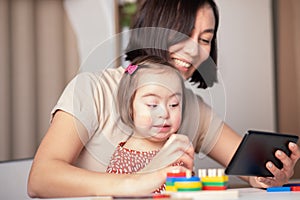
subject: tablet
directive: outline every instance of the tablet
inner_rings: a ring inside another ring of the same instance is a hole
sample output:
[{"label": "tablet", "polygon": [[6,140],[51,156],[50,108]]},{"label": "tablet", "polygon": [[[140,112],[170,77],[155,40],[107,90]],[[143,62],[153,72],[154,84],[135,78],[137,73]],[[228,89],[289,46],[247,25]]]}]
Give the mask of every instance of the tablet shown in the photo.
[{"label": "tablet", "polygon": [[275,157],[275,151],[279,149],[286,153],[289,156],[291,153],[288,147],[288,143],[291,142],[297,143],[298,139],[298,136],[285,134],[256,131],[250,130],[244,136],[239,146],[226,169],[225,170],[226,175],[237,175],[254,176],[271,177],[273,176],[265,166],[268,161],[272,161],[280,170],[283,166],[281,161]]}]

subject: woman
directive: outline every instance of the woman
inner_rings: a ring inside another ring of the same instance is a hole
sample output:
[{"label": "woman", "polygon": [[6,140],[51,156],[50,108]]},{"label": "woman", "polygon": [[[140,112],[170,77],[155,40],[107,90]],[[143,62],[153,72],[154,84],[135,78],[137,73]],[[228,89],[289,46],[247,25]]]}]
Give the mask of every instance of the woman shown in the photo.
[{"label": "woman", "polygon": [[[201,101],[200,97],[191,98],[187,105],[191,105],[183,117],[184,125],[181,134],[174,135],[155,157],[142,171],[148,173],[126,174],[106,174],[105,170],[111,156],[119,142],[127,138],[130,131],[121,123],[116,123],[117,115],[114,109],[116,96],[115,92],[124,70],[123,68],[105,70],[102,74],[90,73],[83,73],[78,75],[67,87],[52,113],[52,122],[35,156],[29,178],[28,187],[28,192],[31,197],[84,196],[97,195],[128,195],[149,193],[161,185],[166,177],[166,172],[175,169],[185,170],[193,168],[193,161],[194,151],[198,152],[202,149],[211,157],[226,167],[241,140],[240,136],[211,112],[209,107]],[[127,51],[127,59],[132,60],[140,55],[154,54],[168,59],[180,72],[185,79],[189,79],[200,87],[205,88],[212,85],[216,80],[215,68],[210,65],[209,56],[216,62],[216,34],[218,26],[218,13],[215,3],[211,0],[188,1],[184,0],[152,0],[146,2],[136,20],[134,28],[158,27],[159,31],[152,31],[147,28],[150,37],[144,38],[143,32],[132,36]],[[288,144],[292,153],[290,157],[279,151],[275,155],[281,160],[284,166],[280,171],[270,162],[266,166],[275,178],[245,177],[253,187],[265,187],[285,184],[293,173],[293,168],[300,156],[300,150],[296,144]],[[201,110],[201,118],[196,117],[195,119],[188,117],[192,112],[197,113]],[[183,162],[183,166],[170,166],[173,161]],[[192,129],[196,134],[189,135]],[[190,123],[196,129],[189,128]],[[125,134],[119,134],[121,130]],[[189,144],[191,139],[193,144]]]}]

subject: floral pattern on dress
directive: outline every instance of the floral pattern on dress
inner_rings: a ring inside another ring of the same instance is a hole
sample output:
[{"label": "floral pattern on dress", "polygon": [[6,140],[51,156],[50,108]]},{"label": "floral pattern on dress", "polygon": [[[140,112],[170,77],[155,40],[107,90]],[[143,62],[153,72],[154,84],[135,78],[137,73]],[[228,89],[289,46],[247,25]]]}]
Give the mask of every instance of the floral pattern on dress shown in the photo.
[{"label": "floral pattern on dress", "polygon": [[[159,151],[158,150],[150,151],[139,151],[128,149],[123,147],[125,144],[125,142],[121,142],[117,147],[114,153],[106,171],[107,173],[124,174],[129,174],[140,171],[142,169],[148,164]],[[163,184],[163,185],[154,191],[153,193],[160,193],[165,190],[165,184]],[[176,163],[172,166],[182,165],[182,163]]]}]

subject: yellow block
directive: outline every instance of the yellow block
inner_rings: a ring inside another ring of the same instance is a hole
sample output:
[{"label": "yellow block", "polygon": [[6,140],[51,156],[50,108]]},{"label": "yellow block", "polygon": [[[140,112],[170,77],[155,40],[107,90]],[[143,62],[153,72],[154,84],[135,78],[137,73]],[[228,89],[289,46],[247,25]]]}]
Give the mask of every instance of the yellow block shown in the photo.
[{"label": "yellow block", "polygon": [[177,191],[177,188],[174,186],[165,186],[166,191],[175,192]]},{"label": "yellow block", "polygon": [[188,182],[182,181],[184,182],[175,182],[175,187],[178,188],[200,188],[202,187],[202,183],[200,182]]},{"label": "yellow block", "polygon": [[228,182],[228,176],[221,176],[211,177],[205,176],[207,177],[201,177],[201,181],[204,182]]}]

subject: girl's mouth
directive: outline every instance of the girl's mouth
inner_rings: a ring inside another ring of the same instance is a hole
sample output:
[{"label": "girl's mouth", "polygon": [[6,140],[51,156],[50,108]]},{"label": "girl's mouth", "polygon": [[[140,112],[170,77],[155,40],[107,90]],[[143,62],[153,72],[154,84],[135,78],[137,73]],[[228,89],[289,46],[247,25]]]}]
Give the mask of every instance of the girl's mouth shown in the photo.
[{"label": "girl's mouth", "polygon": [[153,127],[157,128],[159,131],[160,132],[166,132],[170,130],[171,126],[169,125],[158,125]]}]

